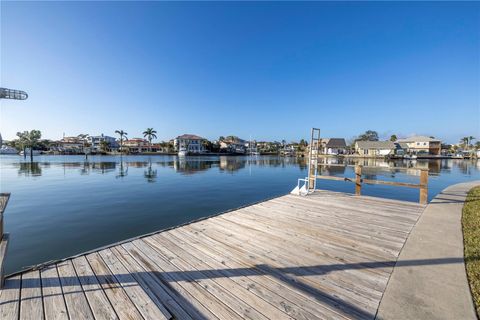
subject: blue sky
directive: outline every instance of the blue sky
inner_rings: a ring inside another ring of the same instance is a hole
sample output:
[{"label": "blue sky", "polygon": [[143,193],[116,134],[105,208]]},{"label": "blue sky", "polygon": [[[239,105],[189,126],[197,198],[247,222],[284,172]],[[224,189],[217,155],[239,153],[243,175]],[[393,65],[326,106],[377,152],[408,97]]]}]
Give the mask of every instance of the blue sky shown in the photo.
[{"label": "blue sky", "polygon": [[466,135],[480,136],[480,4],[472,2],[355,2],[188,2],[1,2],[1,86],[26,90],[30,96],[26,101],[2,100],[0,108],[0,131],[5,139],[12,139],[17,131],[40,129],[45,138],[57,139],[64,135],[76,135],[82,133],[113,135],[116,129],[122,129],[137,138],[146,127],[154,127],[162,141],[183,133],[194,133],[210,139],[232,134],[245,138],[295,140],[308,137],[310,126],[322,128],[322,136],[350,138],[368,129],[377,130],[381,136],[419,134],[432,135],[452,143]]}]

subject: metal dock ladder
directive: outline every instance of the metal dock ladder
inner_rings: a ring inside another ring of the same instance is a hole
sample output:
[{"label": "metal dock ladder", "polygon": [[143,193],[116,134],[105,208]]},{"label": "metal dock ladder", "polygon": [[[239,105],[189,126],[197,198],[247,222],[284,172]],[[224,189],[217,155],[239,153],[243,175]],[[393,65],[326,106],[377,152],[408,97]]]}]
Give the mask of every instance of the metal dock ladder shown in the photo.
[{"label": "metal dock ladder", "polygon": [[302,195],[306,195],[315,191],[316,187],[316,183],[318,172],[318,157],[320,153],[320,145],[321,141],[320,134],[320,129],[316,128],[311,128],[311,137],[309,147],[308,172],[308,176],[303,179],[298,179],[297,187],[291,191],[292,194]]}]

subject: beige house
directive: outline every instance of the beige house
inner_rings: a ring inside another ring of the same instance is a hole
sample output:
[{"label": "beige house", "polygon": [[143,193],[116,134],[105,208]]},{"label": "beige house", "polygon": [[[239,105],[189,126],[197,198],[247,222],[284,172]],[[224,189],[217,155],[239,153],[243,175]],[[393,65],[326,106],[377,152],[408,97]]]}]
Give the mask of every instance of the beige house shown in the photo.
[{"label": "beige house", "polygon": [[57,142],[56,144],[55,151],[57,151],[69,153],[78,153],[83,152],[84,148],[85,140],[79,137],[64,137],[64,138]]},{"label": "beige house", "polygon": [[413,136],[411,137],[397,140],[397,143],[401,144],[401,145],[406,147],[405,153],[413,155],[422,154],[437,155],[441,155],[441,141],[437,139],[424,136]]},{"label": "beige house", "polygon": [[392,141],[355,141],[355,152],[360,155],[363,156],[375,157],[376,156],[383,156],[394,155],[396,147]]},{"label": "beige house", "polygon": [[242,139],[235,137],[233,138],[225,139],[219,141],[220,150],[224,152],[228,152],[240,154],[245,154],[247,149],[248,142]]},{"label": "beige house", "polygon": [[158,145],[154,144],[150,146],[149,142],[145,139],[141,138],[134,138],[123,141],[123,148],[131,153],[139,153],[151,151],[155,152],[158,151]]}]

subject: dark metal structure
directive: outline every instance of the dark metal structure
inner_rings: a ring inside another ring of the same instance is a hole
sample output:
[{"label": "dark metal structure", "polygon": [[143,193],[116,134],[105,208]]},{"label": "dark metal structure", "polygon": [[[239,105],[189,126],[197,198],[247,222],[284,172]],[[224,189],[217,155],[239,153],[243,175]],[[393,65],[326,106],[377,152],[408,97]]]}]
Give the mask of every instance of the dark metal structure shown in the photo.
[{"label": "dark metal structure", "polygon": [[10,99],[21,100],[25,100],[28,98],[28,94],[26,92],[19,90],[10,89],[6,88],[0,88],[0,99]]},{"label": "dark metal structure", "polygon": [[[4,282],[4,269],[5,259],[7,251],[9,240],[9,234],[4,232],[4,223],[3,225],[4,211],[10,197],[10,193],[0,193],[0,290],[3,286]],[[25,100],[28,98],[28,94],[24,91],[5,88],[0,88],[0,99],[4,99]],[[0,148],[2,145],[2,138],[0,133]]]}]

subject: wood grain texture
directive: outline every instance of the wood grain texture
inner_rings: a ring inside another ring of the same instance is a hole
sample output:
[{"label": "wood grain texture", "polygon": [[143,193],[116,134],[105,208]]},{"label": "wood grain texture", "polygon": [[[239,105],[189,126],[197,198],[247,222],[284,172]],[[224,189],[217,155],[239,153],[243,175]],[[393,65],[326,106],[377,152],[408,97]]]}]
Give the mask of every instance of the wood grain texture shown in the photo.
[{"label": "wood grain texture", "polygon": [[20,320],[27,319],[35,320],[40,319],[44,319],[44,315],[42,297],[42,291],[41,284],[40,273],[37,269],[36,271],[29,271],[22,275],[22,284],[20,306]]},{"label": "wood grain texture", "polygon": [[379,304],[396,260],[402,247],[425,207],[415,203],[325,191],[317,191],[306,197],[288,195],[276,198],[169,230],[148,235],[45,266],[40,270],[31,270],[6,278],[5,287],[0,293],[0,319],[146,319],[303,319],[374,319]]},{"label": "wood grain texture", "polygon": [[65,302],[56,266],[54,265],[49,265],[44,268],[40,271],[42,282],[42,294],[46,320],[54,319],[57,320],[61,320],[68,319],[68,316]]}]

